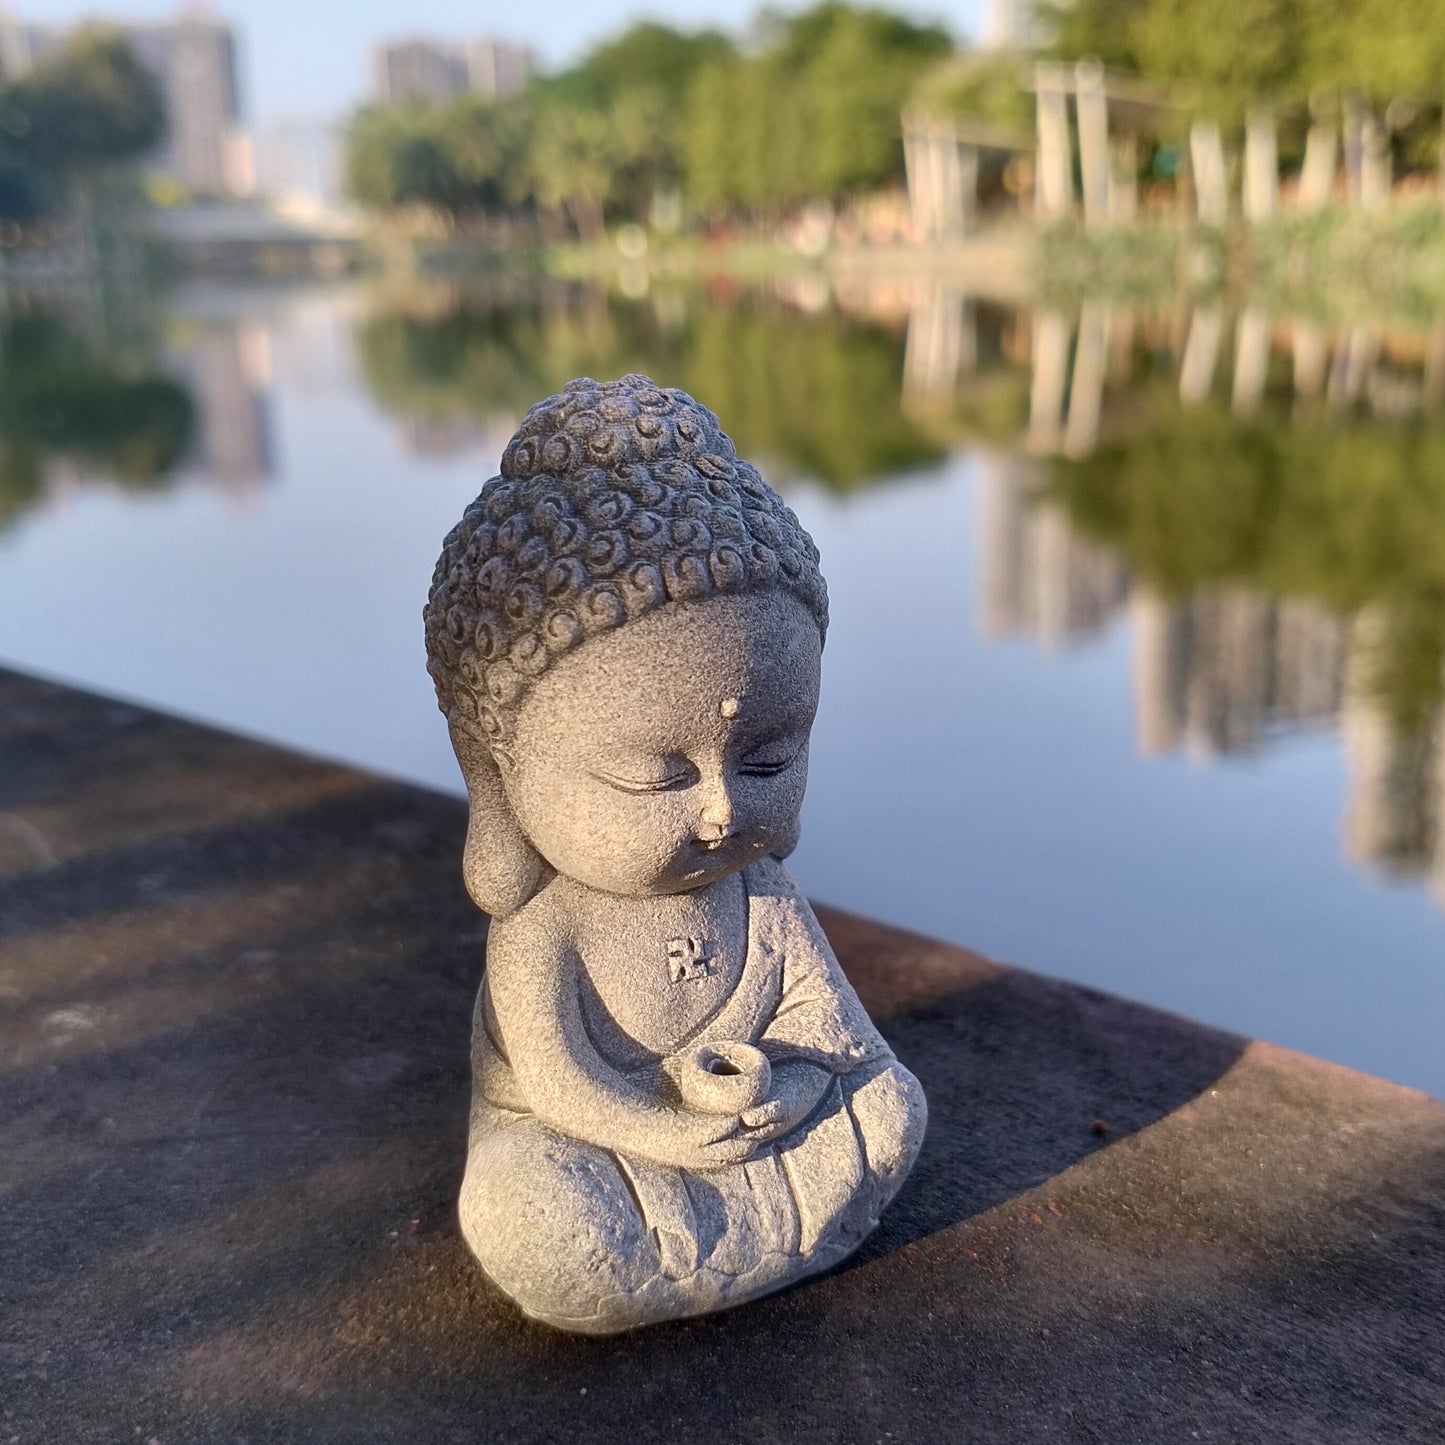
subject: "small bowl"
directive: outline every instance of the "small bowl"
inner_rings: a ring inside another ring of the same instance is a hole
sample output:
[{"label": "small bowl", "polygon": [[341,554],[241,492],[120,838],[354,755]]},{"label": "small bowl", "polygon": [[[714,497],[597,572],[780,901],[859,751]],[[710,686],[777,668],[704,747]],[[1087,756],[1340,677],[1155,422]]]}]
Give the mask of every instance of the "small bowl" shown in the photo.
[{"label": "small bowl", "polygon": [[697,1046],[678,1071],[676,1080],[684,1102],[695,1111],[725,1115],[740,1114],[762,1102],[767,1096],[771,1081],[771,1069],[768,1057],[755,1047],[741,1042],[717,1042]]}]

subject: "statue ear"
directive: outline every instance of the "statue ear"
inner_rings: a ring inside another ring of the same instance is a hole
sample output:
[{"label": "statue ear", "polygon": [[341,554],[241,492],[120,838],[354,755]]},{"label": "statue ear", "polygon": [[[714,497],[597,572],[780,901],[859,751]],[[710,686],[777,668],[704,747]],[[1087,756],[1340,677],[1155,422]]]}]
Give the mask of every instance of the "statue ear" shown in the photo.
[{"label": "statue ear", "polygon": [[495,917],[504,917],[522,907],[538,891],[546,865],[519,827],[505,793],[498,768],[486,743],[453,725],[451,732],[453,745],[467,781],[469,800],[469,822],[463,857],[463,878],[469,895],[481,910]]}]

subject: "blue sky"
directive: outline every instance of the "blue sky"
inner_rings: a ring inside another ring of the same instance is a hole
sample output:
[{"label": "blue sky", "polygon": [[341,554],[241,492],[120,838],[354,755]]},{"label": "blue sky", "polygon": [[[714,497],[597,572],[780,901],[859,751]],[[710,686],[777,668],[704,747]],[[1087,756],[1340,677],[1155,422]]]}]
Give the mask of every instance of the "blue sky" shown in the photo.
[{"label": "blue sky", "polygon": [[[417,32],[458,37],[489,35],[519,40],[535,47],[549,64],[567,61],[593,43],[643,15],[687,28],[711,25],[739,31],[757,8],[754,0],[684,0],[680,3],[647,5],[636,0],[529,0],[515,5],[457,4],[455,0],[235,0],[231,3],[197,7],[230,19],[241,34],[244,94],[251,119],[264,123],[284,118],[316,118],[340,112],[362,97],[368,84],[368,53],[375,41],[397,35]],[[67,22],[98,13],[123,19],[168,16],[178,9],[173,0],[21,0],[6,7],[20,19]],[[985,0],[924,0],[917,4],[880,1],[917,18],[941,20],[960,37],[978,32]],[[795,2],[779,8],[801,8]]]}]

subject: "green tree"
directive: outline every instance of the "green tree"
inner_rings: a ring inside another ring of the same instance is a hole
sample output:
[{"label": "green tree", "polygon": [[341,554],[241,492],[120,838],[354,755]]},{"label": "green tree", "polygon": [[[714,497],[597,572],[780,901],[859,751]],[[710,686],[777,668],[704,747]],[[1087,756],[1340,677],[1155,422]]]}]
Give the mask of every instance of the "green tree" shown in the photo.
[{"label": "green tree", "polygon": [[155,79],[141,66],[119,32],[97,26],[80,29],[65,45],[16,82],[0,85],[0,215],[19,221],[30,221],[71,201],[75,186],[104,171],[136,160],[153,150],[165,136],[165,104]]},{"label": "green tree", "polygon": [[466,208],[472,193],[458,162],[456,131],[448,127],[445,110],[409,105],[363,110],[354,121],[347,136],[346,171],[349,192],[364,205],[383,211],[410,206],[423,206],[453,217]]},{"label": "green tree", "polygon": [[917,25],[888,12],[826,1],[796,16],[769,20],[772,43],[759,54],[704,68],[692,88],[682,134],[689,194],[701,208],[714,211],[731,208],[763,213],[781,211],[811,199],[843,200],[852,194],[899,177],[903,171],[899,113],[921,76],[952,50],[948,34],[938,27]]}]

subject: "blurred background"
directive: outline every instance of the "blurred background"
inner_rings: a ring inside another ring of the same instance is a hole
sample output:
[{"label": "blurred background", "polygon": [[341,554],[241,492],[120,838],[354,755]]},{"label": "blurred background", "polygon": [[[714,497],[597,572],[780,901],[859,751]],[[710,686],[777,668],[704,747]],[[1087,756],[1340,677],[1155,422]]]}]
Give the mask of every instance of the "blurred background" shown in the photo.
[{"label": "blurred background", "polygon": [[132,11],[99,17],[39,0],[0,14],[0,661],[448,790],[461,786],[424,669],[419,614],[441,538],[489,474],[524,408],[574,377],[640,370],[697,394],[793,505],[821,547],[835,607],[798,877],[817,898],[1445,1094],[1445,0],[1237,0],[1223,20],[1210,0],[999,0],[947,9],[675,7],[639,19],[627,0],[540,0],[521,14],[428,1]]}]

